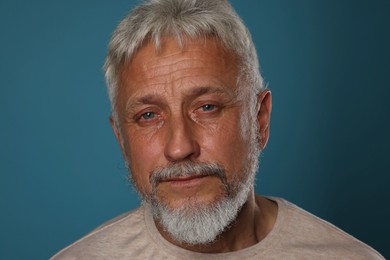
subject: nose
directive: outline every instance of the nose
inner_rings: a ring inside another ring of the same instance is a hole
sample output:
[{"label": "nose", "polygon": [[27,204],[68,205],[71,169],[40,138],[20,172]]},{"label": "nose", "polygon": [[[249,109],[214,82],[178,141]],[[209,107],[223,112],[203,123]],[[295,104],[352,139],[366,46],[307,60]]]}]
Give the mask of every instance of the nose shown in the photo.
[{"label": "nose", "polygon": [[182,161],[188,159],[193,159],[198,157],[200,153],[200,148],[193,133],[190,123],[182,116],[177,118],[172,118],[168,127],[167,137],[164,151],[166,159],[170,162],[177,162]]}]

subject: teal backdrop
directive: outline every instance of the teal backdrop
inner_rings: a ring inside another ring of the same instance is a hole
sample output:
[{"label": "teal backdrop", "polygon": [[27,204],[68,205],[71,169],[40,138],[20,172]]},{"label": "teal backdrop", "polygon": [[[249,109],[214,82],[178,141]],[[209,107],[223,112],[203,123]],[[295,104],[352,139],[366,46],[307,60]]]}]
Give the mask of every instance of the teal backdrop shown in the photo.
[{"label": "teal backdrop", "polygon": [[[120,151],[108,122],[109,106],[101,67],[103,63],[111,32],[136,1],[71,0],[63,1],[36,0],[0,0],[0,119],[0,259],[45,259],[105,221],[140,204],[137,195],[126,181],[126,173]],[[266,1],[232,0],[233,5],[251,30],[259,54],[263,74],[273,94],[273,106],[270,141],[261,158],[261,168],[256,181],[256,191],[262,194],[284,197],[311,212],[331,222],[375,248],[386,257],[390,258],[389,235],[390,127],[389,120],[390,104],[390,2],[386,0],[330,0],[324,1],[302,0],[293,1],[285,0]]]}]

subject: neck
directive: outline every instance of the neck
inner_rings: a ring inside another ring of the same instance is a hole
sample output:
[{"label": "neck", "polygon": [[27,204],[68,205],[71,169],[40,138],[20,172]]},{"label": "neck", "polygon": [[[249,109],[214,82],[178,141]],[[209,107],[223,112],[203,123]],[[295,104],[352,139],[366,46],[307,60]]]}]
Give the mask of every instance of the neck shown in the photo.
[{"label": "neck", "polygon": [[265,238],[270,231],[271,231],[276,219],[277,211],[277,204],[263,197],[255,196],[253,190],[249,195],[248,199],[241,209],[233,224],[219,236],[215,242],[205,245],[190,245],[178,243],[173,239],[164,230],[158,222],[156,224],[158,230],[164,238],[173,244],[188,250],[204,253],[222,253],[236,251],[249,247],[258,243]]}]

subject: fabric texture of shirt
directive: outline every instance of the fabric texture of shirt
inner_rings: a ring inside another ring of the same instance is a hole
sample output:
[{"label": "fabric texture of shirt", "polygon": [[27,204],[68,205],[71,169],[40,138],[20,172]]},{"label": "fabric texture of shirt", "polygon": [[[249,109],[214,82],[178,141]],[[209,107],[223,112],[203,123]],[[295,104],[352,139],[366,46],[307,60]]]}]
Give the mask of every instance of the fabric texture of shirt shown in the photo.
[{"label": "fabric texture of shirt", "polygon": [[56,254],[52,259],[225,259],[321,259],[385,259],[372,248],[327,222],[307,212],[286,200],[278,198],[269,198],[278,204],[278,212],[276,221],[272,230],[263,240],[253,246],[234,252],[215,254],[207,254],[190,251],[174,245],[163,238],[156,227],[150,210],[143,206],[133,211],[124,214],[108,222]]}]

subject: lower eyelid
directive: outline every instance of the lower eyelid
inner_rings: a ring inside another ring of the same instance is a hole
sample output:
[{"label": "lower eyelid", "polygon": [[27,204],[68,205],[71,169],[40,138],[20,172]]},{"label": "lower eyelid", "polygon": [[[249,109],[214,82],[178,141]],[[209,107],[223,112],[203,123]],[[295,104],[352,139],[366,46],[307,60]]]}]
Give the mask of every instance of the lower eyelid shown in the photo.
[{"label": "lower eyelid", "polygon": [[209,110],[203,110],[203,107],[201,107],[195,110],[194,113],[197,114],[202,115],[202,114],[206,116],[207,115],[213,115],[218,113],[221,109],[221,107],[217,105],[213,105],[213,106],[214,107]]}]

